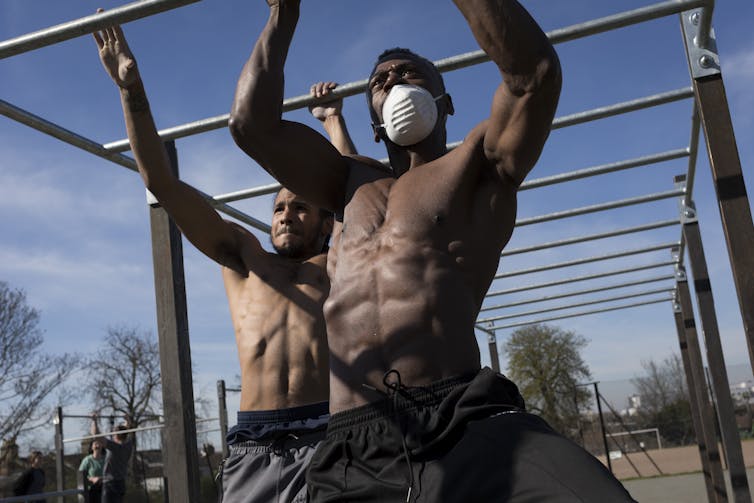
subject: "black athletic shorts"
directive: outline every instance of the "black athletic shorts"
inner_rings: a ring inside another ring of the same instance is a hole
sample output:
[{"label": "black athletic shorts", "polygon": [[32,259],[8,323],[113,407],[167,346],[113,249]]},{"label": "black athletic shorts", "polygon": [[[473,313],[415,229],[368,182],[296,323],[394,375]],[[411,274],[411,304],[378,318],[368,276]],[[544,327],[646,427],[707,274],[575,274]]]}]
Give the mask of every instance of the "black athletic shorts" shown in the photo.
[{"label": "black athletic shorts", "polygon": [[580,447],[556,433],[541,418],[524,412],[524,404],[516,386],[502,375],[485,368],[475,375],[447,379],[422,387],[395,387],[387,399],[331,416],[326,438],[318,447],[311,462],[307,476],[310,498],[312,502],[517,502],[618,502],[633,501],[628,493],[599,461]]}]

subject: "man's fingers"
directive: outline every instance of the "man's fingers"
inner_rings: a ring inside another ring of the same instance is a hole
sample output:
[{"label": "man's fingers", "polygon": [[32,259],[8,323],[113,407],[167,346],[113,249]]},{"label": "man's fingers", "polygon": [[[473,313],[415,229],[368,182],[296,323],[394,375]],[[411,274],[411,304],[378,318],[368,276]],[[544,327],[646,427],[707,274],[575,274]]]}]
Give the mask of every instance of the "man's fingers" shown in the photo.
[{"label": "man's fingers", "polygon": [[102,49],[104,45],[104,42],[99,33],[100,32],[95,31],[94,33],[93,31],[93,36],[96,42],[99,49]]},{"label": "man's fingers", "polygon": [[120,25],[114,25],[113,28],[114,33],[117,40],[121,43],[127,46],[127,42],[126,42],[124,34]]}]

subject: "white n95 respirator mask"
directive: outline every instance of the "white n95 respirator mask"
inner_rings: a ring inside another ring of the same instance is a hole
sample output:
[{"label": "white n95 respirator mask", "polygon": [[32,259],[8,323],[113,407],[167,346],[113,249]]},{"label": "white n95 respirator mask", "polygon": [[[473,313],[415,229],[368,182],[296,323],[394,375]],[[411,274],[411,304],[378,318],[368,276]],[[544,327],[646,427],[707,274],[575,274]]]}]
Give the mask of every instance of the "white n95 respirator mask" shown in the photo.
[{"label": "white n95 respirator mask", "polygon": [[435,127],[438,113],[435,102],[444,95],[433,98],[430,92],[420,86],[399,84],[394,86],[390,91],[382,107],[382,114],[384,123],[378,126],[384,128],[387,137],[394,143],[401,146],[408,146],[418,143],[427,137]]}]

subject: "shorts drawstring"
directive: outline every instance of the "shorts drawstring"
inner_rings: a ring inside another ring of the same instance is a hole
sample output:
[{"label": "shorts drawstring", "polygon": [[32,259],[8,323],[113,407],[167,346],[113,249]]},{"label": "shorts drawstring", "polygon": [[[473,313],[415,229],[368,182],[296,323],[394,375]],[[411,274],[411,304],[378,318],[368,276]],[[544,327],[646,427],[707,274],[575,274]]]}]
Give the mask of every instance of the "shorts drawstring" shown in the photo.
[{"label": "shorts drawstring", "polygon": [[[402,397],[407,400],[412,400],[412,397],[406,392],[410,387],[402,384],[401,377],[399,371],[395,369],[391,369],[386,372],[383,377],[383,384],[388,391],[384,392],[373,387],[365,384],[363,386],[386,396],[390,399],[390,403],[392,407],[392,412],[396,421],[401,440],[404,456],[407,464],[409,477],[409,485],[405,502],[410,503],[412,492],[414,485],[414,477],[412,467],[412,459],[406,441],[406,437],[398,407],[398,398]],[[389,378],[391,375],[395,375],[395,380],[390,382]]]}]

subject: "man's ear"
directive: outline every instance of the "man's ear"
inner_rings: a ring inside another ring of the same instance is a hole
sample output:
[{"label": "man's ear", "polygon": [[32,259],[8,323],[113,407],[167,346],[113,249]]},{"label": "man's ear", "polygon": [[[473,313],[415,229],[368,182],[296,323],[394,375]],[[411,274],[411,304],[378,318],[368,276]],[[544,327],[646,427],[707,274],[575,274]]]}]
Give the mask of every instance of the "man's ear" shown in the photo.
[{"label": "man's ear", "polygon": [[371,126],[373,130],[375,143],[379,143],[381,140],[380,132],[379,132],[382,127],[378,126],[373,123],[372,122]]},{"label": "man's ear", "polygon": [[453,104],[451,95],[448,93],[446,93],[444,98],[446,107],[446,111],[447,115],[454,115],[454,106]]},{"label": "man's ear", "polygon": [[323,221],[322,225],[322,229],[321,231],[323,236],[331,236],[333,231],[334,223],[334,217],[332,216],[327,216]]}]

